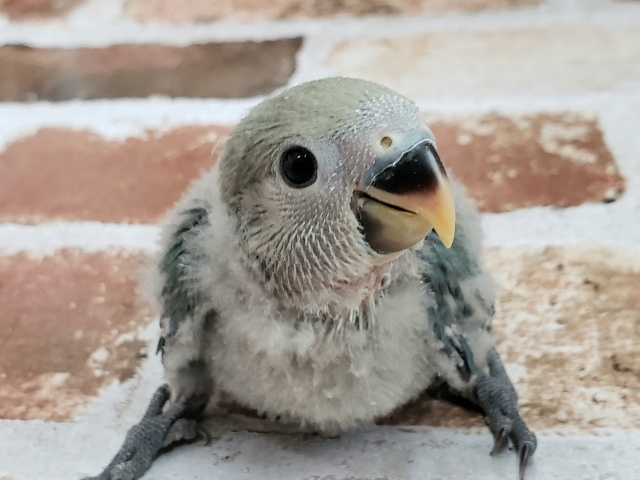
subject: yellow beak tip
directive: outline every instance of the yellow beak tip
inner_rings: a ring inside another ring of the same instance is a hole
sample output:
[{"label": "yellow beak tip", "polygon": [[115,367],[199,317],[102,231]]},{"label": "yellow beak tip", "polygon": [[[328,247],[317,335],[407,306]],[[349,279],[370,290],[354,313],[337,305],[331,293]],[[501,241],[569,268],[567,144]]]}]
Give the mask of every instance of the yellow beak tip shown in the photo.
[{"label": "yellow beak tip", "polygon": [[[447,201],[443,202],[444,208],[437,208],[432,211],[430,217],[431,224],[432,224],[435,231],[446,248],[451,248],[455,239],[456,225],[456,214],[452,197],[444,197]],[[435,210],[436,214],[432,215]]]},{"label": "yellow beak tip", "polygon": [[448,249],[453,245],[454,237],[452,236],[448,236],[450,237],[444,238],[441,237],[441,239],[445,247]]}]

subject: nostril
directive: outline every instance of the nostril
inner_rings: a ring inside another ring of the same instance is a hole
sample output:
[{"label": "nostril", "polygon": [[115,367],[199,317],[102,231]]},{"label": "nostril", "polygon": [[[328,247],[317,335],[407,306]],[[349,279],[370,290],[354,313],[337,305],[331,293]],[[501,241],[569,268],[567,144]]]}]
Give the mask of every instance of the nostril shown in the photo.
[{"label": "nostril", "polygon": [[391,137],[387,136],[383,136],[380,141],[380,143],[383,147],[387,148],[391,147],[393,143],[393,139]]}]

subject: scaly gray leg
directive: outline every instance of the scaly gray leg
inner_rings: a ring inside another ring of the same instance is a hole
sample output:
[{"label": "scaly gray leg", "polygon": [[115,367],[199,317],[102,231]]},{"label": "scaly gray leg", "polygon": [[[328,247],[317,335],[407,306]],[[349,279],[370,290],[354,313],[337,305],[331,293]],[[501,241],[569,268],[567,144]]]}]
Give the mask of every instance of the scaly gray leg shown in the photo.
[{"label": "scaly gray leg", "polygon": [[185,414],[193,410],[193,406],[189,400],[177,399],[165,413],[161,412],[170,396],[168,385],[162,385],[154,394],[142,420],[128,431],[124,444],[103,472],[94,477],[86,477],[82,480],[137,480],[150,468],[151,464],[160,451],[176,442],[192,442],[202,437],[201,433],[195,420],[185,418]]},{"label": "scaly gray leg", "polygon": [[[496,455],[506,447],[510,439],[518,451],[519,461],[519,478],[523,480],[526,467],[537,446],[536,436],[527,426],[519,413],[516,392],[504,368],[499,355],[493,348],[489,351],[487,361],[489,369],[488,374],[478,367],[466,336],[435,328],[436,335],[443,343],[443,352],[455,362],[460,377],[466,381],[475,375],[475,384],[470,400],[478,406],[484,415],[485,421],[494,436],[495,442],[490,455]],[[455,392],[446,384],[447,390],[439,392],[452,401],[456,401],[455,396],[461,396],[464,392]]]},{"label": "scaly gray leg", "polygon": [[475,388],[475,393],[477,402],[484,412],[486,423],[494,435],[495,441],[491,454],[496,454],[503,450],[511,439],[519,454],[519,471],[520,479],[523,480],[526,467],[529,460],[535,451],[537,446],[536,436],[527,426],[518,411],[517,396],[516,392],[506,373],[499,355],[493,348],[489,353],[488,361],[489,369],[489,375],[477,369],[476,373],[477,377]]}]

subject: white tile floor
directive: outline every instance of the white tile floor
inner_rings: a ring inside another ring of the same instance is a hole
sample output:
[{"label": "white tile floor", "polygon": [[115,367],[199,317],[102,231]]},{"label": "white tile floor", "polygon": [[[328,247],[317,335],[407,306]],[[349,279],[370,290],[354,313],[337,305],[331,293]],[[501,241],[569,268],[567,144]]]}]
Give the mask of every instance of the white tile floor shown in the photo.
[{"label": "white tile floor", "polygon": [[[250,480],[261,479],[296,480],[380,479],[391,480],[517,480],[517,456],[509,450],[490,458],[491,438],[488,432],[464,433],[443,429],[425,428],[371,427],[347,434],[339,439],[304,438],[297,435],[275,435],[244,432],[228,433],[207,447],[199,444],[179,448],[158,459],[144,478],[145,480],[198,479]],[[27,424],[14,422],[2,425],[0,475],[9,471],[17,479],[67,480],[98,472],[109,461],[121,438],[110,431],[105,437],[104,429],[90,431],[85,424]],[[539,448],[526,473],[526,480],[632,480],[640,478],[640,431],[626,432],[619,431],[600,436],[572,435],[564,436],[545,434],[539,436]]]}]

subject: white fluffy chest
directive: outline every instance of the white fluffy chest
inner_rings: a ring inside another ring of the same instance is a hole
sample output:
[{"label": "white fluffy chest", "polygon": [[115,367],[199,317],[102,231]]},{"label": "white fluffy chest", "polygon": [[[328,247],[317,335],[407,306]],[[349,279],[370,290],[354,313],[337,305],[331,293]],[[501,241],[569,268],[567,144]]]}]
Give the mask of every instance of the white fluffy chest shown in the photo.
[{"label": "white fluffy chest", "polygon": [[427,362],[426,343],[427,319],[424,304],[424,294],[417,284],[383,299],[375,310],[375,325],[366,330],[350,327],[343,330],[325,329],[311,323],[277,319],[265,313],[265,309],[240,309],[219,318],[218,326],[209,339],[209,353],[216,384],[246,406],[274,415],[279,415],[325,430],[345,429],[363,421],[369,421],[384,415],[416,396],[429,385],[435,375],[435,368]]}]

